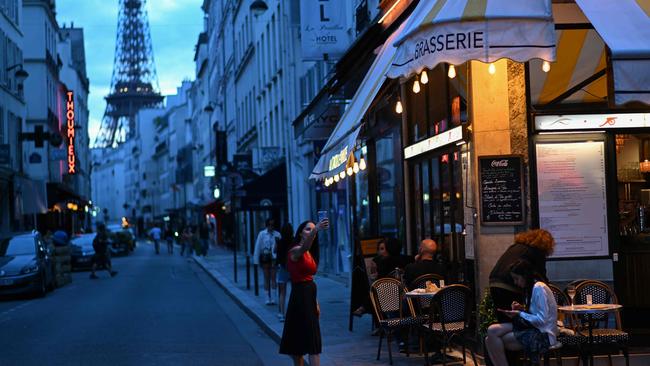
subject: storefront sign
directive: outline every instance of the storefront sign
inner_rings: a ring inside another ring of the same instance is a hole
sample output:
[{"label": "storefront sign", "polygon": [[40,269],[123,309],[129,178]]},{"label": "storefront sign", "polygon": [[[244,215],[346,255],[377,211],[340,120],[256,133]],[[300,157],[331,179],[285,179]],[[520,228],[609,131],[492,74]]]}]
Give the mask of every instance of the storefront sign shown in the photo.
[{"label": "storefront sign", "polygon": [[409,146],[404,149],[404,158],[409,159],[424,153],[447,145],[459,141],[463,139],[463,127],[459,126],[439,134],[432,137]]},{"label": "storefront sign", "polygon": [[524,199],[523,164],[521,156],[505,155],[503,156],[489,156],[479,157],[479,177],[480,189],[481,221],[483,225],[519,225],[525,222]]},{"label": "storefront sign", "polygon": [[535,128],[540,131],[567,130],[611,129],[614,128],[637,128],[650,127],[650,113],[630,113],[620,114],[612,113],[610,114],[595,114],[573,115],[548,115],[535,117]]},{"label": "storefront sign", "polygon": [[352,41],[349,30],[351,21],[350,8],[347,0],[300,0],[301,14],[301,34],[302,54],[304,60],[322,60],[325,55],[337,57],[345,53]]},{"label": "storefront sign", "polygon": [[329,163],[329,171],[331,171],[342,165],[346,163],[348,158],[348,146],[346,145],[341,151],[330,158]]},{"label": "storefront sign", "polygon": [[587,142],[555,143],[540,143],[536,144],[539,215],[540,228],[548,230],[553,236],[556,242],[553,257],[570,257],[609,256],[608,239],[604,141]]},{"label": "storefront sign", "polygon": [[75,140],[75,116],[74,105],[73,92],[69,91],[68,90],[67,95],[66,111],[67,127],[68,155],[67,153],[68,161],[68,174],[76,174],[76,165],[75,148],[74,144]]}]

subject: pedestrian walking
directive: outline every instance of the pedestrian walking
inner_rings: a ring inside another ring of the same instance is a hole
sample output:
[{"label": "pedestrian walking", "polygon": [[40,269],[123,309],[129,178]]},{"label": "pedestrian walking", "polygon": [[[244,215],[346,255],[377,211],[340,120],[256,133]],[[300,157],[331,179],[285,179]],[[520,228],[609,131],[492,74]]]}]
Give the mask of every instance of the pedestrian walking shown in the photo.
[{"label": "pedestrian walking", "polygon": [[267,298],[266,305],[271,305],[275,304],[272,291],[276,289],[275,269],[274,262],[277,256],[276,251],[276,241],[281,238],[280,234],[274,230],[274,220],[270,218],[265,221],[265,229],[258,234],[253,254],[254,260],[254,264],[262,267],[264,280],[264,289],[267,294]]},{"label": "pedestrian walking", "polygon": [[319,319],[320,315],[320,309],[317,299],[317,289],[313,279],[317,269],[319,258],[318,252],[319,248],[317,234],[321,230],[329,228],[329,220],[325,218],[316,224],[311,221],[305,221],[298,228],[292,243],[292,247],[289,251],[287,266],[292,285],[279,352],[290,356],[295,366],[304,365],[303,355],[308,354],[310,366],[319,366],[322,348]]},{"label": "pedestrian walking", "polygon": [[182,234],[181,241],[181,250],[180,255],[182,256],[186,253],[188,254],[187,255],[191,254],[194,237],[191,226],[185,226],[185,227]]},{"label": "pedestrian walking", "polygon": [[[496,263],[490,274],[489,279],[490,292],[495,309],[509,309],[512,302],[524,303],[524,295],[520,287],[516,286],[510,273],[510,269],[514,263],[522,259],[528,261],[532,265],[536,272],[546,279],[546,258],[553,253],[555,242],[552,236],[548,231],[541,229],[535,229],[520,233],[515,236],[515,243],[508,248]],[[509,317],[500,312],[496,312],[497,320],[504,323],[509,321]]]},{"label": "pedestrian walking", "polygon": [[171,227],[171,225],[167,225],[164,235],[167,244],[168,254],[173,254],[174,237],[174,233]]},{"label": "pedestrian walking", "polygon": [[509,365],[504,350],[518,351],[523,349],[526,354],[530,359],[532,364],[539,364],[540,356],[548,351],[550,347],[556,344],[559,331],[557,325],[557,305],[551,289],[547,285],[546,276],[539,273],[533,264],[525,260],[519,260],[511,266],[509,271],[515,285],[524,292],[525,304],[529,304],[528,311],[523,303],[513,302],[506,308],[501,308],[497,310],[509,319],[508,322],[491,325],[488,329],[485,341],[490,358],[495,366],[504,366]]},{"label": "pedestrian walking", "polygon": [[162,232],[161,230],[156,223],[154,223],[154,227],[149,231],[149,235],[152,239],[154,241],[155,251],[156,254],[159,254],[160,248],[159,248]]},{"label": "pedestrian walking", "polygon": [[90,277],[92,279],[97,279],[96,270],[102,267],[108,271],[111,277],[113,277],[118,273],[112,269],[112,264],[110,259],[109,246],[108,248],[109,242],[108,233],[104,224],[97,224],[97,232],[92,244],[95,252],[93,259],[92,267]]},{"label": "pedestrian walking", "polygon": [[281,236],[276,245],[276,260],[277,266],[276,279],[278,290],[278,318],[280,322],[284,322],[285,318],[286,293],[287,283],[289,280],[289,275],[287,268],[288,253],[293,240],[293,228],[291,224],[287,223],[281,228]]}]

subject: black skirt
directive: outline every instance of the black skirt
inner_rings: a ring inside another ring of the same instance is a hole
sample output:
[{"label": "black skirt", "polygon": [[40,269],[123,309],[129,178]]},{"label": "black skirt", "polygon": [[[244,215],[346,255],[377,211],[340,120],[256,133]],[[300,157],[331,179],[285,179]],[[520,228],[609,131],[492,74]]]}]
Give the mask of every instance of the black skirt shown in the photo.
[{"label": "black skirt", "polygon": [[280,353],[290,355],[320,354],[322,350],[321,336],[320,329],[316,298],[317,292],[316,284],[312,281],[306,282],[292,283],[292,287],[288,305],[280,347]]}]

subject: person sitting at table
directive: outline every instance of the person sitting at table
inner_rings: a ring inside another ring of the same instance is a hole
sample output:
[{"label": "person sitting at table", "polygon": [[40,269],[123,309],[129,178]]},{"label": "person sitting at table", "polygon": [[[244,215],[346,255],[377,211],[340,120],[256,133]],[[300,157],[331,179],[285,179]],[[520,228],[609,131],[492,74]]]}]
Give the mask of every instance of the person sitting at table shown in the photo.
[{"label": "person sitting at table", "polygon": [[557,325],[557,305],[551,289],[547,286],[545,277],[538,273],[530,262],[520,259],[511,266],[510,273],[515,284],[524,291],[526,301],[528,308],[517,302],[513,302],[509,309],[497,309],[511,319],[511,323],[499,323],[491,325],[488,329],[485,341],[489,356],[495,366],[508,366],[505,349],[513,351],[523,350],[530,359],[533,364],[538,364],[540,356],[548,351],[550,347],[556,344],[559,331]]},{"label": "person sitting at table", "polygon": [[379,255],[373,259],[377,266],[377,279],[391,277],[391,272],[395,270],[396,268],[403,269],[405,265],[403,257],[401,255],[402,244],[398,239],[391,237],[386,237],[380,243],[380,247],[382,244],[386,247],[384,252],[380,251],[381,255]]},{"label": "person sitting at table", "polygon": [[437,256],[438,248],[437,243],[432,239],[428,238],[421,241],[414,263],[408,264],[405,269],[404,279],[407,287],[411,290],[413,281],[419,277],[426,274],[434,274],[442,276],[444,278],[448,272],[445,263]]}]

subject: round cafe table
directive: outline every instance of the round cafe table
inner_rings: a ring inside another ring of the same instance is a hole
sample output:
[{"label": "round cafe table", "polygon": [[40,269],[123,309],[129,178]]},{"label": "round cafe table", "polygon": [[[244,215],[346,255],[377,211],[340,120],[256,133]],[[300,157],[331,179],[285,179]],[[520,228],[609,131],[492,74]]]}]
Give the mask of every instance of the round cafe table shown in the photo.
[{"label": "round cafe table", "polygon": [[579,315],[585,315],[587,318],[588,332],[589,364],[593,366],[593,356],[592,352],[593,348],[593,315],[611,312],[618,312],[623,306],[619,304],[594,304],[590,305],[584,304],[578,304],[580,305],[559,306],[558,311],[568,314]]}]

